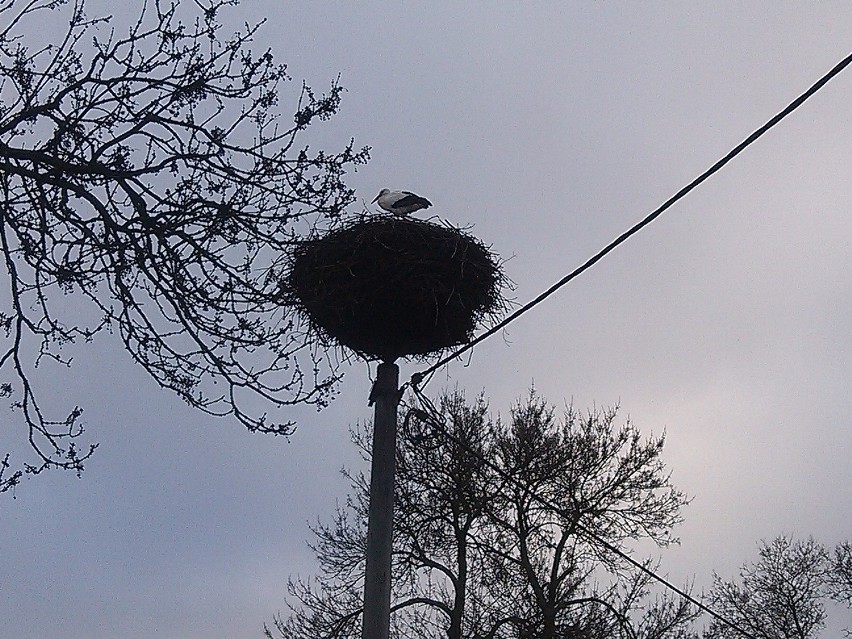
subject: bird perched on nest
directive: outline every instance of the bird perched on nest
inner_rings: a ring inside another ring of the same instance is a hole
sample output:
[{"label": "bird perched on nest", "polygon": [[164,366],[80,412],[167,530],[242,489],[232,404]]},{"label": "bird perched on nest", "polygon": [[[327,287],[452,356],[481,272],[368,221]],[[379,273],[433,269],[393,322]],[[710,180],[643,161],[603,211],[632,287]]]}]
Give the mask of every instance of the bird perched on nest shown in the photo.
[{"label": "bird perched on nest", "polygon": [[406,191],[392,191],[386,188],[381,190],[374,200],[384,210],[398,216],[403,216],[418,210],[427,208],[432,205],[430,201],[413,193]]}]

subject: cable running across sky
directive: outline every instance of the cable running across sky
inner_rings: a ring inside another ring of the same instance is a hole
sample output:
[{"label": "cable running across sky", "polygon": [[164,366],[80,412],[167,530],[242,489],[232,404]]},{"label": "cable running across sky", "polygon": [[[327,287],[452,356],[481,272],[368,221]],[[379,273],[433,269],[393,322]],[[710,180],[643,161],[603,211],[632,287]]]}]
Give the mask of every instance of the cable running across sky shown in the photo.
[{"label": "cable running across sky", "polygon": [[[748,632],[712,609],[702,602],[676,586],[641,563],[637,561],[578,522],[576,526],[580,531],[602,547],[623,559],[664,586],[700,609],[739,633],[748,639],[757,639],[754,635]],[[415,412],[420,419],[426,418],[429,424],[439,433],[464,449],[482,462],[508,482],[523,488],[516,480],[461,439],[453,435],[441,422],[439,411],[420,389],[413,387],[414,394],[424,410]],[[531,497],[547,509],[570,518],[564,509],[559,507],[546,498],[540,496],[534,492],[530,492]]]},{"label": "cable running across sky", "polygon": [[553,285],[534,299],[512,313],[497,324],[450,354],[440,359],[430,367],[411,376],[409,383],[415,388],[423,382],[424,378],[500,330],[543,301],[572,280],[584,272],[625,241],[651,223],[674,204],[719,170],[769,130],[794,111],[852,62],[852,53],[840,62],[785,108],[760,127],[704,172],[638,223],[618,237],[587,261]]}]

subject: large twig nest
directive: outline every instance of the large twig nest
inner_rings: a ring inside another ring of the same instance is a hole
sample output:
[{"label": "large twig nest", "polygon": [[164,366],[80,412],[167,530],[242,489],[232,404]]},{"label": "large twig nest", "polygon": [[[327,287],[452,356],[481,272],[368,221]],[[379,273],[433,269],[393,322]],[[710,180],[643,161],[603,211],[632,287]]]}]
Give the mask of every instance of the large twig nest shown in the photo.
[{"label": "large twig nest", "polygon": [[495,316],[505,309],[506,301],[501,292],[505,279],[497,259],[480,241],[456,228],[407,218],[375,217],[365,219],[300,243],[295,248],[283,286],[289,301],[299,307],[324,342],[346,346],[365,358],[392,361],[399,357],[422,356],[439,352],[469,341],[475,328],[482,320]]}]

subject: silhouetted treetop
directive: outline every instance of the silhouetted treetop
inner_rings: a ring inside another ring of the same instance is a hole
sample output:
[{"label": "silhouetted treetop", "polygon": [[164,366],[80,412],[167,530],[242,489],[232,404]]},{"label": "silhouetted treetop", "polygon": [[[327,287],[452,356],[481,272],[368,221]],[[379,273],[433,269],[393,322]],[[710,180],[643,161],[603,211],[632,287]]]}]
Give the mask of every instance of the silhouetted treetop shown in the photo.
[{"label": "silhouetted treetop", "polygon": [[[260,23],[232,33],[219,22],[233,1],[146,2],[130,26],[86,14],[84,0],[4,0],[0,6],[0,243],[8,286],[0,287],[0,395],[9,398],[27,429],[38,460],[21,468],[34,474],[50,466],[80,470],[92,448],[79,452],[72,443],[82,432],[79,407],[57,411],[40,391],[35,366],[48,360],[70,363],[69,347],[105,331],[118,334],[130,355],[162,386],[176,392],[191,405],[214,415],[231,415],[251,429],[288,434],[293,424],[266,417],[268,409],[301,402],[325,405],[338,377],[280,302],[280,266],[291,242],[317,221],[337,217],[355,198],[343,181],[346,172],[367,161],[368,150],[346,140],[336,152],[312,150],[299,137],[312,123],[330,118],[339,109],[342,87],[335,80],[326,94],[316,94],[307,86],[293,92],[295,110],[287,119],[279,111],[280,91],[291,79],[269,50],[252,50]],[[64,15],[68,26],[61,38],[40,44],[40,20]],[[22,471],[2,466],[0,493],[18,481]]]}]

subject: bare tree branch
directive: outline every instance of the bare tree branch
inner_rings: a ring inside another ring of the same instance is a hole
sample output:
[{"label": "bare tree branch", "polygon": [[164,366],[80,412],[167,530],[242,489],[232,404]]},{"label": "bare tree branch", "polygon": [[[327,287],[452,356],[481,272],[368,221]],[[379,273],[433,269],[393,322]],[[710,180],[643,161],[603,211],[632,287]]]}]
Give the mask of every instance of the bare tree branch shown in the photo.
[{"label": "bare tree branch", "polygon": [[[743,565],[740,571],[740,583],[724,580],[714,574],[714,584],[710,598],[721,614],[757,637],[768,639],[809,639],[817,636],[825,621],[825,610],[823,599],[829,574],[828,555],[823,546],[811,538],[801,541],[779,536],[770,542],[762,541],[758,547],[759,557],[758,562]],[[726,638],[740,636],[736,631],[714,620],[705,636]]]},{"label": "bare tree branch", "polygon": [[[189,404],[213,415],[231,415],[252,430],[289,435],[292,422],[268,417],[269,410],[304,402],[323,407],[334,394],[338,376],[332,361],[309,340],[289,308],[283,307],[280,273],[283,256],[302,230],[319,220],[336,218],[355,198],[343,181],[347,172],[368,159],[368,149],[356,149],[351,140],[335,153],[312,150],[298,140],[309,126],[336,114],[343,89],[336,80],[325,95],[302,85],[292,120],[283,119],[278,109],[281,92],[291,78],[269,51],[252,51],[259,23],[226,35],[219,20],[232,0],[187,3],[160,0],[144,3],[137,20],[127,28],[86,14],[84,0],[7,0],[0,6],[0,232],[9,293],[0,299],[0,324],[6,332],[0,359],[0,392],[20,414],[39,462],[0,476],[0,493],[11,487],[25,474],[56,466],[80,471],[95,446],[78,455],[72,443],[83,431],[77,406],[60,420],[42,412],[33,366],[42,360],[69,364],[68,349],[106,331],[118,334],[126,350],[161,386],[179,394]],[[66,11],[69,27],[58,42],[30,47],[32,28],[44,11]],[[89,323],[65,317],[61,300],[66,294],[89,302]]]},{"label": "bare tree branch", "polygon": [[[507,423],[491,420],[483,396],[469,403],[459,391],[442,396],[438,406],[411,407],[400,423],[394,520],[393,637],[596,639],[693,639],[690,628],[698,612],[687,602],[651,594],[649,575],[612,559],[600,562],[600,550],[580,530],[579,521],[615,545],[643,537],[670,543],[663,530],[677,522],[686,498],[672,487],[659,457],[662,450],[660,438],[642,439],[631,424],[616,428],[614,411],[595,412],[583,420],[571,409],[560,422],[550,407],[533,393],[515,406]],[[277,617],[278,638],[319,637],[338,620],[350,618],[362,595],[366,528],[367,482],[361,475],[351,476],[353,493],[333,523],[314,530],[319,541],[313,545],[321,571],[316,580],[291,593],[289,617]],[[356,428],[353,436],[363,455],[369,455],[370,432]],[[359,636],[355,623],[346,626],[346,638]],[[556,507],[543,507],[535,495],[546,496]]]}]

